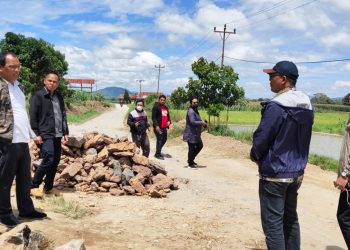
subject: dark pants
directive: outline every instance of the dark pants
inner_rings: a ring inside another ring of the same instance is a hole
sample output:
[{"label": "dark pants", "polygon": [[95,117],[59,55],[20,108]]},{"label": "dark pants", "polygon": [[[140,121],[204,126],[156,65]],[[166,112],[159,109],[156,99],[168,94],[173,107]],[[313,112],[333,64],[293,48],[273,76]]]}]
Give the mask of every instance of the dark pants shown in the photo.
[{"label": "dark pants", "polygon": [[36,170],[36,171],[32,180],[32,188],[36,188],[39,187],[43,180],[45,175],[44,186],[44,190],[47,191],[53,188],[54,179],[57,169],[58,164],[60,160],[61,154],[61,137],[56,137],[58,138],[46,139],[44,140],[40,147],[40,151],[42,159],[41,163]]},{"label": "dark pants", "polygon": [[188,142],[188,163],[189,165],[193,165],[194,164],[194,160],[199,153],[202,149],[203,147],[203,143],[201,139],[200,138],[200,142],[196,143],[192,143]]},{"label": "dark pants", "polygon": [[0,217],[2,218],[13,214],[11,205],[10,200],[10,193],[12,184],[15,177],[16,177],[16,195],[17,205],[19,213],[23,214],[27,214],[33,212],[34,208],[33,203],[30,197],[30,184],[31,180],[30,169],[31,158],[30,160],[29,148],[27,143],[0,143]]},{"label": "dark pants", "polygon": [[350,196],[350,189],[348,185],[347,190],[349,191],[342,191],[340,194],[338,206],[337,215],[338,222],[345,241],[348,248],[349,250],[350,248],[350,201],[350,197],[347,197],[348,195]]},{"label": "dark pants", "polygon": [[302,179],[294,181],[293,183],[285,183],[260,180],[259,183],[259,192],[262,226],[266,239],[266,243],[269,250],[300,250],[300,230],[297,212],[297,202],[298,190],[302,184]]},{"label": "dark pants", "polygon": [[156,136],[157,141],[156,144],[156,155],[161,155],[161,152],[162,148],[165,144],[167,140],[167,128],[162,128],[159,133],[155,130],[154,131],[154,132]]},{"label": "dark pants", "polygon": [[143,152],[143,156],[148,157],[150,152],[150,144],[149,139],[147,134],[145,133],[141,135],[132,133],[132,139],[135,144],[139,148],[140,146]]}]

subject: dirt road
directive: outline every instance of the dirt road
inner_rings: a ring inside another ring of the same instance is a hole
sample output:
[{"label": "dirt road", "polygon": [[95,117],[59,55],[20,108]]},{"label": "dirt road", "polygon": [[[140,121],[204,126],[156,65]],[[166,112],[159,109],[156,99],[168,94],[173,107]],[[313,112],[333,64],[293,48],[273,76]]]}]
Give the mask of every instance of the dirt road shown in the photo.
[{"label": "dirt road", "polygon": [[[186,163],[187,145],[178,138],[168,142],[163,151],[170,156],[162,162],[169,174],[178,178],[180,189],[170,193],[167,199],[153,199],[146,197],[133,197],[129,196],[115,197],[103,194],[89,195],[82,193],[64,193],[64,198],[74,200],[83,206],[89,207],[94,211],[93,215],[78,220],[74,220],[50,211],[44,201],[36,200],[36,206],[48,212],[50,220],[29,222],[30,227],[41,230],[52,239],[56,245],[64,244],[71,239],[83,238],[88,249],[148,249],[265,249],[259,213],[257,167],[247,158],[250,146],[228,138],[218,137],[203,133],[204,148],[196,161],[204,167],[197,170],[185,168]],[[335,250],[346,249],[335,217],[339,193],[331,186],[336,174],[320,170],[314,166],[308,166],[303,184],[300,190],[298,208],[301,227],[302,249],[320,249]],[[123,122],[127,107],[114,109],[82,125],[70,127],[71,134],[95,130],[114,136],[128,135],[129,133]],[[151,146],[151,155],[154,154],[154,140]],[[1,235],[0,240],[5,236]]]}]

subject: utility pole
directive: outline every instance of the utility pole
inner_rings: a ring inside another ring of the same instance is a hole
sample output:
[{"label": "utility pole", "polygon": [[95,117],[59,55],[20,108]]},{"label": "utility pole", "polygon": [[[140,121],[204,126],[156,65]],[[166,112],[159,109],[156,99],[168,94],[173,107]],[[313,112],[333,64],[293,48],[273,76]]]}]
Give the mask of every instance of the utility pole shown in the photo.
[{"label": "utility pole", "polygon": [[159,93],[159,88],[160,74],[160,70],[161,68],[165,68],[164,64],[162,67],[159,63],[158,67],[156,64],[155,67],[156,68],[158,68],[158,79],[157,92],[157,96]]},{"label": "utility pole", "polygon": [[141,82],[146,81],[142,79],[137,79],[139,80],[135,80],[139,82],[140,90],[139,91],[139,95],[141,99]]},{"label": "utility pole", "polygon": [[[226,31],[226,24],[224,24],[224,30],[222,31],[217,31],[215,26],[214,28],[214,32],[220,33],[221,38],[222,38],[223,43],[222,48],[222,55],[221,66],[223,66],[224,60],[224,53],[225,45],[225,41],[229,36],[231,34],[236,34],[236,30],[235,28],[233,32],[230,32]],[[221,34],[221,33],[223,33],[223,37]],[[226,34],[228,34],[227,36],[226,38]]]}]

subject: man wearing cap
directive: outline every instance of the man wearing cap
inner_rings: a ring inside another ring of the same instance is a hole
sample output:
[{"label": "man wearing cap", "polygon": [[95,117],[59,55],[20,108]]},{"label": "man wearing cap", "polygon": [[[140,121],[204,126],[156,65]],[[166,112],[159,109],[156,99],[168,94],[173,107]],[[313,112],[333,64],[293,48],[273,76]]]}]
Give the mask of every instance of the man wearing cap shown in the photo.
[{"label": "man wearing cap", "polygon": [[297,212],[297,200],[298,190],[301,185],[305,168],[307,163],[314,116],[312,107],[309,97],[300,91],[296,91],[295,86],[299,76],[297,67],[293,62],[287,61],[280,61],[271,69],[262,70],[269,75],[270,86],[272,92],[277,93],[274,97],[263,105],[261,121],[253,136],[253,145],[250,154],[251,160],[257,163],[259,168],[259,192],[262,227],[266,237],[266,243],[269,250],[300,249],[300,231]]}]

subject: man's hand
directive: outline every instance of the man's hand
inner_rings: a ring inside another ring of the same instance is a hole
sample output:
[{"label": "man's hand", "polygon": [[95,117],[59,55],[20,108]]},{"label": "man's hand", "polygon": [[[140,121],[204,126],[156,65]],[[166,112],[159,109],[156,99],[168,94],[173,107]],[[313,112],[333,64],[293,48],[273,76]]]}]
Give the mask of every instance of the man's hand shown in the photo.
[{"label": "man's hand", "polygon": [[68,135],[64,135],[66,136],[63,136],[62,141],[64,145],[68,140]]},{"label": "man's hand", "polygon": [[334,186],[339,189],[339,190],[344,191],[346,186],[348,183],[348,179],[345,177],[339,176],[335,182],[334,181]]},{"label": "man's hand", "polygon": [[136,122],[134,123],[135,127],[137,127],[141,124],[138,122]]},{"label": "man's hand", "polygon": [[167,123],[167,124],[168,129],[171,123],[169,120]]},{"label": "man's hand", "polygon": [[157,132],[159,133],[160,131],[160,127],[158,126],[157,125],[155,129],[156,131]]},{"label": "man's hand", "polygon": [[33,138],[34,143],[38,145],[42,144],[42,137],[41,136],[37,136]]}]

